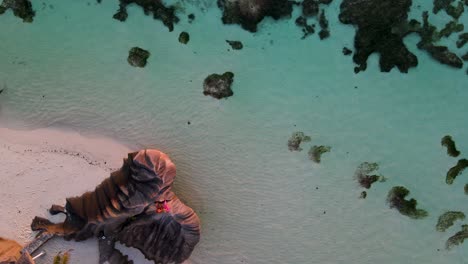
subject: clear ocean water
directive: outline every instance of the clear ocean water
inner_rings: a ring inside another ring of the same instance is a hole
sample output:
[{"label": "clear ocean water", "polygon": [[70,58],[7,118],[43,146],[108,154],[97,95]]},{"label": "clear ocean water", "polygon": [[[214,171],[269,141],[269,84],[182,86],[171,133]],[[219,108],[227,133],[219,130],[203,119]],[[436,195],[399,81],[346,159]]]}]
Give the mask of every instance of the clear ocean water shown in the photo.
[{"label": "clear ocean water", "polygon": [[[0,84],[8,87],[0,98],[0,122],[14,128],[62,127],[74,129],[84,134],[98,134],[112,137],[138,148],[158,148],[169,154],[177,166],[176,193],[199,214],[203,225],[202,239],[189,261],[194,263],[466,263],[468,243],[445,251],[445,241],[468,221],[459,221],[445,233],[435,231],[438,216],[447,210],[458,210],[468,213],[463,186],[468,183],[466,171],[451,185],[445,185],[445,172],[459,160],[448,156],[439,142],[444,135],[451,134],[463,156],[468,158],[468,85],[466,69],[456,70],[440,64],[415,47],[420,37],[410,36],[404,40],[419,59],[419,65],[403,75],[394,68],[389,74],[378,70],[378,55],[372,55],[366,72],[354,74],[352,59],[341,52],[344,45],[352,49],[355,30],[338,22],[339,0],[334,1],[327,10],[331,31],[330,39],[320,41],[316,34],[304,40],[293,19],[275,21],[266,18],[260,25],[258,33],[249,33],[236,25],[226,26],[220,22],[221,13],[214,2],[184,1],[179,3],[181,21],[172,33],[158,21],[144,15],[142,9],[136,6],[128,7],[129,17],[124,23],[111,19],[118,6],[117,1],[104,0],[101,5],[93,1],[47,0],[44,10],[41,1],[32,1],[37,12],[33,24],[24,23],[10,12],[0,16]],[[386,204],[387,190],[396,185],[406,186],[421,207],[429,212],[428,218],[417,221],[401,215]],[[202,94],[204,79],[208,74],[234,71],[233,98],[217,100]],[[378,163],[387,182],[373,184],[366,199],[358,199],[362,189],[353,178],[357,166],[365,161]],[[126,62],[128,51],[134,45],[151,51],[146,68],[133,68]],[[311,142],[304,143],[302,152],[290,152],[287,147],[288,138],[297,130],[311,136]],[[323,155],[321,164],[308,160],[307,151],[311,145],[330,145],[331,152]],[[412,16],[419,18],[422,10],[431,10],[433,1],[413,2]],[[225,39],[243,41],[244,50],[230,50]],[[190,33],[190,42],[184,46],[177,41],[181,30]],[[442,14],[431,18],[433,23],[444,25],[449,18]],[[185,18],[190,12],[197,17],[190,25]],[[460,20],[468,25],[467,11]]]}]

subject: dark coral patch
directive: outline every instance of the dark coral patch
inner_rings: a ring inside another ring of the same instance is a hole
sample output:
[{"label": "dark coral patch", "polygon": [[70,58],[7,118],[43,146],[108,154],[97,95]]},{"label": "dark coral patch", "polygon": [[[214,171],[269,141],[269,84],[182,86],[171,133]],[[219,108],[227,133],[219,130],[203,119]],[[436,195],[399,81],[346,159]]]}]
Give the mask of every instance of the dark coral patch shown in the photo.
[{"label": "dark coral patch", "polygon": [[7,9],[12,9],[14,15],[18,17],[23,19],[23,22],[26,22],[31,23],[33,20],[34,15],[35,17],[35,11],[33,10],[31,2],[28,0],[3,0],[2,4],[0,4],[0,15],[4,13]]},{"label": "dark coral patch", "polygon": [[361,187],[368,189],[370,189],[373,183],[377,182],[378,181],[385,181],[385,177],[384,177],[380,175],[370,174],[378,170],[378,164],[376,163],[362,162],[357,168],[354,176],[357,180]]},{"label": "dark coral patch", "polygon": [[285,17],[290,17],[293,10],[293,5],[295,2],[287,0],[218,0],[217,3],[219,8],[223,10],[222,21],[225,24],[237,24],[241,25],[243,29],[253,32],[257,32],[257,25],[266,17],[271,17],[276,20]]},{"label": "dark coral patch", "polygon": [[443,232],[450,227],[453,226],[454,222],[458,220],[464,220],[466,215],[462,212],[456,211],[448,211],[439,216],[437,225],[436,226],[436,230],[442,232]]},{"label": "dark coral patch", "polygon": [[185,44],[187,44],[188,43],[190,39],[190,35],[186,32],[181,32],[178,39],[180,43]]},{"label": "dark coral patch", "polygon": [[225,41],[230,45],[232,49],[237,50],[241,50],[243,47],[243,45],[241,41],[227,40]]},{"label": "dark coral patch", "polygon": [[309,157],[309,159],[317,163],[320,163],[322,154],[332,151],[330,146],[322,146],[324,145],[318,146],[315,145],[311,147],[308,153]]},{"label": "dark coral patch", "polygon": [[468,239],[468,225],[462,225],[462,230],[456,233],[447,240],[446,245],[446,249],[450,249],[454,246],[462,244],[467,237]]},{"label": "dark coral patch", "polygon": [[168,31],[173,31],[174,27],[174,24],[179,22],[179,18],[175,14],[175,7],[173,6],[166,7],[161,0],[120,0],[119,10],[117,12],[113,17],[118,20],[123,21],[127,19],[128,15],[126,9],[127,6],[133,3],[143,8],[144,14],[149,15],[152,13],[153,18],[157,20],[161,20],[165,26],[170,30]]},{"label": "dark coral patch", "polygon": [[448,184],[452,184],[456,177],[463,172],[464,169],[468,167],[468,160],[466,159],[460,159],[457,163],[457,164],[448,170],[446,177],[446,183]]},{"label": "dark coral patch", "polygon": [[447,135],[443,137],[441,141],[441,145],[447,148],[447,154],[453,157],[456,157],[460,155],[460,151],[457,150],[455,143],[450,135]]},{"label": "dark coral patch", "polygon": [[352,0],[344,0],[340,6],[341,12],[339,16],[340,21],[345,24],[352,24],[358,27],[354,40],[355,52],[353,59],[357,66],[355,72],[364,71],[367,67],[367,60],[370,55],[375,52],[380,53],[380,69],[384,72],[389,72],[393,67],[397,67],[401,72],[407,73],[409,68],[417,66],[418,62],[417,57],[409,51],[403,42],[402,36],[393,32],[392,28],[406,21],[408,16],[408,12],[412,3],[411,0],[382,0],[378,1],[370,0],[362,0],[358,1]]},{"label": "dark coral patch", "polygon": [[303,132],[297,131],[298,132],[294,132],[288,140],[288,149],[291,151],[301,151],[302,149],[299,145],[303,142],[308,142],[311,140],[310,136],[305,135]]},{"label": "dark coral patch", "polygon": [[394,186],[389,192],[387,197],[387,201],[391,207],[389,208],[394,208],[398,210],[401,214],[409,217],[415,219],[420,219],[425,217],[428,215],[427,211],[420,209],[416,209],[417,201],[414,199],[406,200],[405,197],[410,193],[409,190],[402,186]]},{"label": "dark coral patch", "polygon": [[203,94],[211,96],[217,99],[225,98],[229,97],[233,95],[233,90],[232,92],[231,86],[233,82],[234,74],[231,72],[226,72],[222,75],[218,74],[212,74],[205,78],[203,86],[204,88]]}]

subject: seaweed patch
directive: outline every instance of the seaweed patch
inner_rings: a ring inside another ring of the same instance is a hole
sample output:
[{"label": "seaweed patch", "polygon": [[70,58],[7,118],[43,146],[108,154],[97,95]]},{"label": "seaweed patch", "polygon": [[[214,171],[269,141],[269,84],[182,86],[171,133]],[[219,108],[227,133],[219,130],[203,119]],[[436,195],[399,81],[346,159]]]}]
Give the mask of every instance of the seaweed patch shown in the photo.
[{"label": "seaweed patch", "polygon": [[460,159],[457,163],[457,164],[448,170],[446,177],[446,183],[450,185],[451,184],[452,184],[456,177],[463,172],[464,169],[468,167],[468,160],[466,159]]},{"label": "seaweed patch", "polygon": [[403,215],[407,216],[413,219],[420,219],[425,217],[428,215],[427,211],[421,209],[417,209],[417,201],[414,199],[406,200],[405,197],[411,192],[403,186],[394,186],[389,192],[387,197],[387,201],[391,208],[395,208],[397,210]]},{"label": "seaweed patch", "polygon": [[453,226],[454,222],[458,220],[464,220],[466,215],[462,212],[456,211],[448,211],[439,216],[438,221],[436,226],[436,230],[440,232],[443,232],[450,227]]},{"label": "seaweed patch", "polygon": [[457,150],[455,143],[450,135],[447,135],[443,137],[441,141],[441,145],[447,148],[447,154],[453,157],[456,157],[460,155],[460,151]]},{"label": "seaweed patch", "polygon": [[468,225],[462,225],[462,230],[456,233],[452,236],[446,241],[446,249],[449,250],[455,246],[458,245],[462,244],[467,237],[468,239]]},{"label": "seaweed patch", "polygon": [[363,187],[367,189],[371,189],[372,184],[378,181],[382,182],[386,180],[387,179],[383,176],[379,175],[368,175],[370,174],[377,170],[378,170],[379,167],[377,163],[362,162],[357,168],[354,176],[357,180],[361,187]]},{"label": "seaweed patch", "polygon": [[35,11],[33,9],[31,2],[28,0],[3,0],[3,1],[0,5],[0,15],[1,15],[7,11],[8,9],[12,9],[13,13],[15,16],[23,19],[23,22],[31,23],[32,22],[35,15]]},{"label": "seaweed patch", "polygon": [[311,140],[310,136],[305,135],[303,132],[301,132],[297,131],[299,132],[294,132],[288,140],[288,143],[287,143],[289,151],[301,151],[302,149],[299,145],[303,142],[308,142]]},{"label": "seaweed patch", "polygon": [[319,146],[315,145],[311,147],[308,153],[309,157],[309,159],[315,162],[316,163],[320,163],[322,154],[332,151],[330,146],[325,146],[321,145]]}]

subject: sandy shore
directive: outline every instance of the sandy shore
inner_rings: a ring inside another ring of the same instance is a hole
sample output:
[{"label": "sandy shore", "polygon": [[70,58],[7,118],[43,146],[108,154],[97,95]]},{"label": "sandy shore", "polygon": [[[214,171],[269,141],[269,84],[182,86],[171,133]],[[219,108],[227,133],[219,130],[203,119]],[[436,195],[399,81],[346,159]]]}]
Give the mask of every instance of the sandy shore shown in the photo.
[{"label": "sandy shore", "polygon": [[[19,131],[0,127],[0,181],[2,197],[0,220],[0,236],[18,241],[23,244],[31,240],[33,234],[30,229],[31,220],[37,215],[59,220],[59,217],[51,218],[48,214],[47,210],[51,204],[64,204],[66,197],[80,194],[86,191],[91,190],[114,170],[120,167],[123,158],[131,150],[124,145],[106,138],[94,137],[86,137],[74,132],[51,129],[41,129],[30,131]],[[67,242],[57,237],[44,246],[47,255],[41,258],[37,263],[51,263],[53,257],[57,252],[73,249],[70,263],[97,263],[98,256],[96,240],[91,240],[79,243],[73,242]],[[127,251],[137,263],[149,263],[140,256],[136,250]]]}]

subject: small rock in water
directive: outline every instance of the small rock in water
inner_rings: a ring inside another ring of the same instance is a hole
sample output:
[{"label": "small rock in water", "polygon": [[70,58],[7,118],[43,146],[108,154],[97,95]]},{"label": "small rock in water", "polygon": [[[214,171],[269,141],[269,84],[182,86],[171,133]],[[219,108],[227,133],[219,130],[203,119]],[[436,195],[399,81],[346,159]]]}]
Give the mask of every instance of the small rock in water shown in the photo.
[{"label": "small rock in water", "polygon": [[146,50],[142,49],[138,47],[134,47],[130,49],[128,58],[127,60],[129,64],[135,67],[145,67],[146,63],[147,65],[147,60],[150,55],[150,52]]},{"label": "small rock in water", "polygon": [[181,32],[178,39],[180,43],[185,44],[187,44],[189,42],[190,38],[189,34],[186,32]]},{"label": "small rock in water", "polygon": [[232,92],[231,86],[233,82],[234,74],[231,72],[226,72],[222,75],[218,74],[212,74],[205,78],[203,86],[204,88],[203,94],[211,96],[217,99],[225,98],[229,97],[233,95],[233,90]]},{"label": "small rock in water", "polygon": [[241,50],[243,47],[243,45],[241,41],[236,41],[226,40],[226,42],[233,48],[231,49],[237,50]]},{"label": "small rock in water", "polygon": [[306,136],[303,132],[294,132],[291,136],[288,141],[288,149],[291,151],[301,151],[302,149],[299,145],[303,142],[308,142],[311,140],[310,136]]}]

